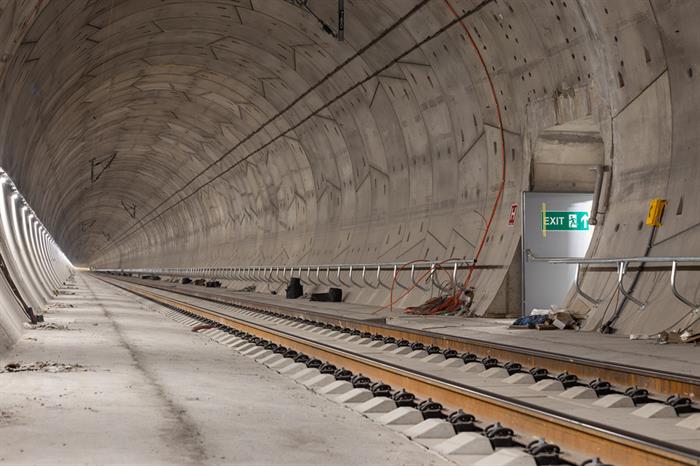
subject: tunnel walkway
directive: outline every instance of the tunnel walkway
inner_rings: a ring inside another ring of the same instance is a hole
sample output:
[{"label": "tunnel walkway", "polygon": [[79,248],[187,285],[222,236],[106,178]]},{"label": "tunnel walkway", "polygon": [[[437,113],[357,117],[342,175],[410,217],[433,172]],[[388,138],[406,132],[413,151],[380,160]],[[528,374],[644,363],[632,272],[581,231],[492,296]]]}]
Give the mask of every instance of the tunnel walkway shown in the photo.
[{"label": "tunnel walkway", "polygon": [[153,310],[157,306],[145,303],[92,277],[77,274],[74,285],[69,285],[47,309],[45,325],[26,331],[19,343],[3,357],[0,368],[15,363],[24,364],[12,372],[0,372],[0,386],[3,396],[0,402],[0,464],[218,464],[222,463],[349,464],[385,463],[398,464],[447,464],[442,459],[400,435],[379,426],[315,394],[297,384],[168,319]]}]

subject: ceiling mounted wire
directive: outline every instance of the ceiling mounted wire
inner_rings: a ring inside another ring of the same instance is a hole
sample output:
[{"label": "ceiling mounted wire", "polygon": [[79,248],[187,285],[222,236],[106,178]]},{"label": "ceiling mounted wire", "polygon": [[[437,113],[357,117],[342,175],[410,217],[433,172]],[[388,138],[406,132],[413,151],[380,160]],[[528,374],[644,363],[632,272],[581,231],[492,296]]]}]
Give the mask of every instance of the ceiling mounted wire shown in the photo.
[{"label": "ceiling mounted wire", "polygon": [[334,75],[385,37],[432,0],[422,0],[395,22],[384,30],[380,34],[338,65],[315,84],[301,94],[290,103],[249,134],[243,138],[219,158],[212,162],[181,187],[153,208],[121,234],[110,242],[104,244],[97,252],[97,254],[110,245],[121,241],[136,231],[141,229],[190,197],[206,186],[245,161],[277,140],[294,130],[314,116],[352,91],[387,69],[401,59],[440,35],[463,19],[477,12],[495,0],[484,0],[472,9],[465,12],[416,44],[364,79],[356,83],[345,91],[329,101],[287,130],[275,137],[267,143],[244,156],[227,169],[212,178],[196,189],[150,219],[146,221],[144,220],[191,185],[200,177],[246,143],[253,137],[262,131],[317,88],[322,85]]}]

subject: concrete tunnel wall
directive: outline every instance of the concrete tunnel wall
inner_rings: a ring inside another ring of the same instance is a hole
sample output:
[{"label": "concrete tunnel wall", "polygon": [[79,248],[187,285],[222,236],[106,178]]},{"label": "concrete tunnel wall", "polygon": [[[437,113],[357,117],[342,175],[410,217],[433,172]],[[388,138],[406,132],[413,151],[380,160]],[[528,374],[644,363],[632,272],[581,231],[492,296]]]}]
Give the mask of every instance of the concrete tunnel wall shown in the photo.
[{"label": "concrete tunnel wall", "polygon": [[[658,230],[650,254],[689,254],[699,244],[697,191],[697,75],[699,3],[688,0],[546,1],[346,1],[346,41],[339,42],[323,32],[315,19],[296,5],[280,0],[200,1],[108,0],[39,1],[0,0],[0,41],[5,51],[0,66],[0,160],[16,179],[70,258],[77,264],[119,268],[391,261],[475,256],[497,198],[505,162],[504,188],[478,261],[491,267],[475,273],[476,313],[495,315],[513,308],[500,291],[518,249],[520,229],[506,224],[510,208],[530,186],[532,152],[543,129],[590,117],[599,126],[609,172],[590,256],[643,255],[649,241],[650,229],[642,225],[650,198],[662,197],[670,200],[663,227]],[[642,312],[629,302],[616,325],[623,332],[641,333],[661,330],[689,311],[673,299],[660,273],[644,273],[635,291],[650,302]],[[569,306],[587,318],[586,329],[595,329],[612,314],[614,273],[586,273],[582,287],[606,300],[600,307],[572,298]],[[310,1],[313,11],[335,28],[335,1]],[[405,56],[400,56],[463,13],[477,10]],[[688,295],[698,294],[697,277],[687,273],[680,283]],[[385,302],[386,292],[355,296],[366,302]],[[426,298],[415,292],[402,305]]]},{"label": "concrete tunnel wall", "polygon": [[0,173],[0,258],[7,272],[0,273],[0,353],[13,345],[22,333],[22,323],[30,321],[24,306],[31,307],[35,314],[39,314],[72,272],[72,266],[55,242],[27,205],[7,175]]}]

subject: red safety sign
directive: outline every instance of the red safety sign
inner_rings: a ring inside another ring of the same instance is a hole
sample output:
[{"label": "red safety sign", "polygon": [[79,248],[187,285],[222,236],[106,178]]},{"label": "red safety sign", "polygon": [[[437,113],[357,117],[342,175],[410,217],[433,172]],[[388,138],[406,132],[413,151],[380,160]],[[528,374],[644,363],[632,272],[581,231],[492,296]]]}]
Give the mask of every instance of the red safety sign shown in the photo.
[{"label": "red safety sign", "polygon": [[510,214],[508,220],[508,225],[511,226],[515,224],[517,208],[518,208],[518,204],[512,204],[511,207]]}]

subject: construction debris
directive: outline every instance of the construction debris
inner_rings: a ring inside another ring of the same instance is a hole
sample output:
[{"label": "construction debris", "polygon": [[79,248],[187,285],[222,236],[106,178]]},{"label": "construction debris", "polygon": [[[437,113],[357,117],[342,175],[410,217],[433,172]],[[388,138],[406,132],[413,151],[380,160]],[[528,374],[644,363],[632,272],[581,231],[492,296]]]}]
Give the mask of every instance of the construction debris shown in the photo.
[{"label": "construction debris", "polygon": [[700,319],[696,319],[689,325],[684,328],[676,330],[671,330],[669,329],[656,334],[630,334],[630,340],[653,340],[659,344],[669,344],[692,343],[696,345],[700,344]]},{"label": "construction debris", "polygon": [[76,307],[72,304],[64,303],[57,303],[49,305],[49,309],[62,308],[72,308]]},{"label": "construction debris", "polygon": [[71,330],[70,328],[64,325],[54,323],[50,322],[39,322],[35,324],[27,323],[23,324],[24,328],[28,329],[41,330]]},{"label": "construction debris", "polygon": [[44,372],[51,373],[74,372],[83,372],[89,370],[80,364],[68,364],[46,361],[38,361],[33,363],[23,364],[19,362],[15,362],[6,364],[3,369],[0,369],[0,373],[28,372]]},{"label": "construction debris", "polygon": [[256,285],[250,285],[239,289],[235,289],[231,291],[238,292],[255,292],[256,290]]},{"label": "construction debris", "polygon": [[579,330],[579,321],[567,311],[559,310],[552,310],[534,309],[530,315],[518,318],[511,324],[510,328],[525,328],[541,330],[557,330],[572,329]]},{"label": "construction debris", "polygon": [[192,327],[191,331],[197,333],[197,332],[211,329],[216,327],[214,325],[206,324],[200,324],[193,327]]},{"label": "construction debris", "polygon": [[432,298],[418,306],[405,308],[405,313],[413,315],[447,315],[472,317],[470,309],[474,301],[475,289],[471,287],[464,289],[458,285],[451,287],[447,287],[448,292],[440,296]]}]

